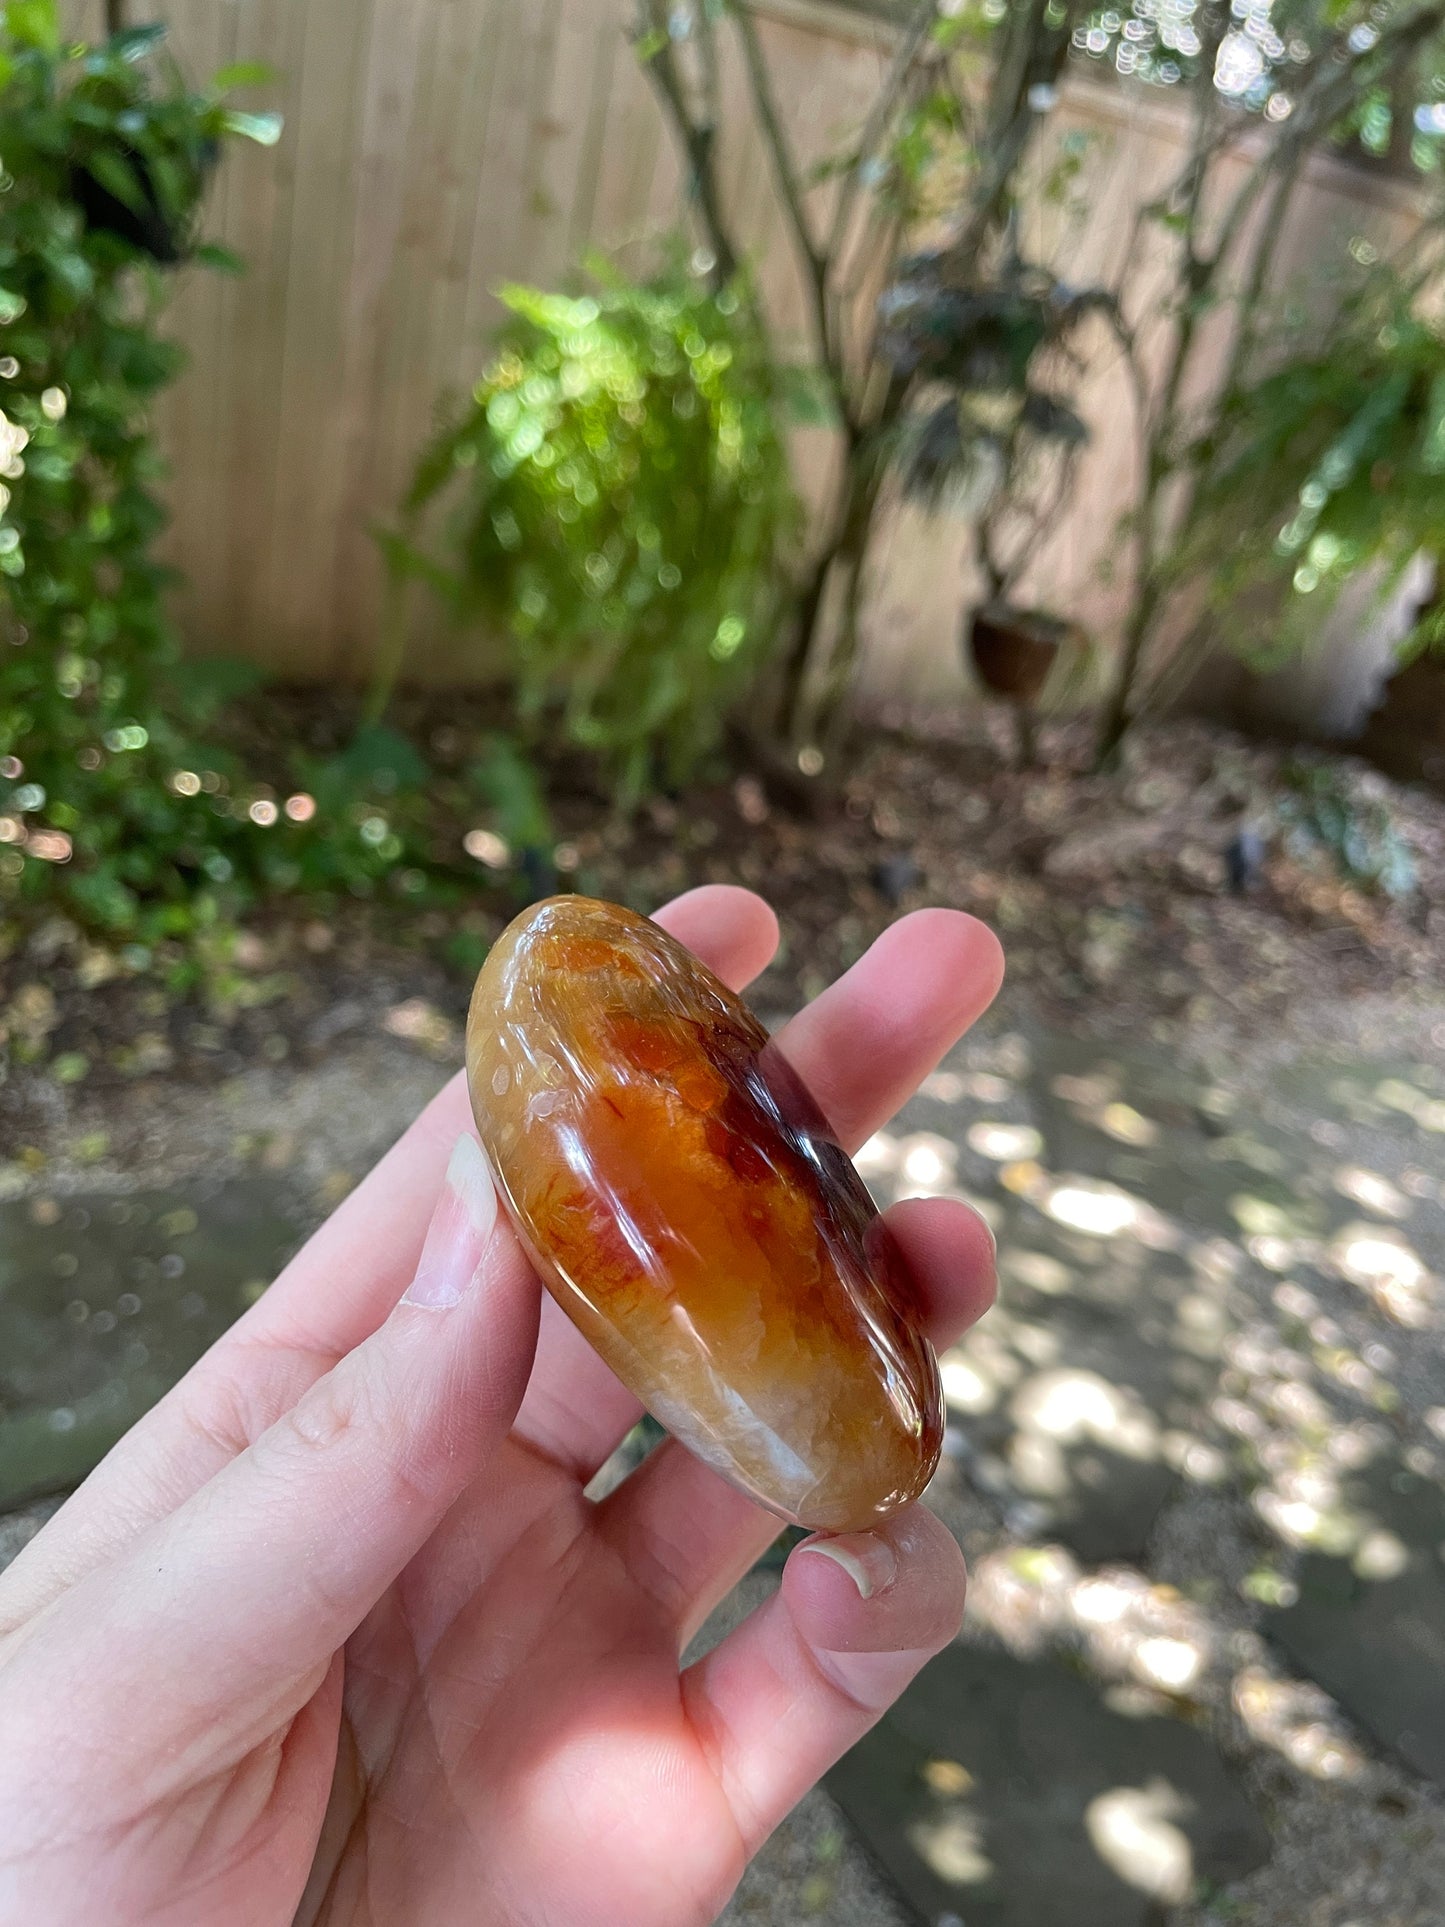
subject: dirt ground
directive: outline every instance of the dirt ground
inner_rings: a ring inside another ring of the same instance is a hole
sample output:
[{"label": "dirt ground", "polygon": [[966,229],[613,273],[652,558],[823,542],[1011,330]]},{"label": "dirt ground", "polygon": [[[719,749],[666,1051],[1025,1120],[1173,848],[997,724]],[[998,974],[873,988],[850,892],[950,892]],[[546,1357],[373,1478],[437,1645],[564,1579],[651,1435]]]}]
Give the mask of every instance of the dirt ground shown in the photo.
[{"label": "dirt ground", "polygon": [[[1341,878],[1325,849],[1298,825],[1297,753],[1254,745],[1203,724],[1176,724],[1138,733],[1119,777],[1085,774],[1086,739],[1068,727],[1045,732],[1045,768],[1011,768],[1008,718],[980,711],[957,718],[886,716],[865,735],[842,787],[804,814],[752,772],[650,805],[629,822],[575,790],[556,802],[559,883],[649,909],[701,881],[743,882],[772,899],[783,920],[783,949],[752,995],[765,1013],[792,1010],[848,965],[895,915],[926,902],[966,908],[994,924],[1009,950],[1009,1000],[1050,1025],[1195,1049],[1342,1028],[1365,1049],[1415,1034],[1411,1012],[1445,974],[1445,799],[1399,786],[1347,758],[1317,764],[1361,812],[1382,812],[1416,872],[1414,888],[1394,900]],[[441,1048],[466,1008],[467,974],[444,961],[460,930],[480,950],[527,896],[524,885],[477,864],[475,900],[460,912],[409,912],[396,903],[280,904],[246,930],[220,995],[177,999],[58,917],[0,958],[0,1046],[11,1073],[0,1092],[1,1142],[48,1156],[58,1121],[93,1115],[119,1153],[153,1099],[178,1082],[216,1084],[256,1066],[320,1061],[335,1041],[389,1009],[393,1032]],[[458,731],[439,723],[432,732],[453,755]]]},{"label": "dirt ground", "polygon": [[[1270,1862],[1245,1880],[1157,1917],[1187,1927],[1440,1927],[1445,1818],[1439,1793],[1378,1750],[1307,1677],[1294,1680],[1262,1632],[1309,1549],[1260,1553],[1260,1519],[1313,1491],[1332,1439],[1385,1437],[1402,1463],[1439,1473],[1440,1307],[1433,1297],[1402,1322],[1331,1256],[1357,1211],[1409,1219],[1434,1285],[1442,1193],[1429,1159],[1445,1117],[1445,805],[1343,758],[1312,761],[1193,723],[1141,732],[1119,777],[1087,775],[1082,736],[1048,731],[1043,769],[1011,768],[1008,718],[981,712],[963,719],[886,716],[865,736],[840,792],[811,812],[748,769],[620,822],[579,791],[560,796],[554,859],[564,883],[648,908],[701,881],[748,883],[779,908],[784,948],[751,995],[765,1019],[781,1018],[853,961],[887,922],[916,904],[946,903],[984,916],[1005,939],[1010,974],[997,1012],[868,1155],[879,1194],[914,1188],[923,1165],[995,1216],[1005,1260],[1005,1301],[945,1376],[969,1400],[990,1373],[1045,1376],[1050,1341],[1138,1391],[1187,1446],[1175,1484],[1118,1486],[1124,1538],[1103,1551],[1087,1535],[1119,1526],[1048,1518],[1016,1475],[1026,1427],[959,1407],[953,1456],[930,1496],[971,1555],[974,1635],[1011,1653],[1055,1650],[1136,1691],[1141,1654],[1198,1649],[1201,1671],[1174,1705],[1216,1744],[1271,1828]],[[225,996],[177,1000],[59,922],[0,960],[8,1075],[0,1090],[0,1196],[17,1202],[268,1172],[294,1189],[307,1223],[335,1204],[458,1060],[468,980],[443,957],[459,925],[484,943],[517,907],[508,881],[478,866],[476,902],[456,915],[367,906],[278,908],[243,935]],[[806,1800],[749,1875],[729,1920],[881,1927],[913,1919],[826,1792]],[[1322,785],[1361,869],[1383,853],[1414,879],[1394,897],[1343,878],[1300,808]],[[1221,1318],[1207,1388],[1180,1418],[1168,1371],[1197,1355],[1202,1329],[1176,1323],[1185,1273]],[[1101,1242],[1067,1216],[1086,1195],[1147,1199],[1140,1231]],[[1137,1306],[1171,1334],[1152,1350],[1114,1322],[1116,1281],[1132,1263]],[[1112,1648],[1097,1629],[1100,1601],[1119,1607]],[[1243,1460],[1228,1428],[1254,1414]]]}]

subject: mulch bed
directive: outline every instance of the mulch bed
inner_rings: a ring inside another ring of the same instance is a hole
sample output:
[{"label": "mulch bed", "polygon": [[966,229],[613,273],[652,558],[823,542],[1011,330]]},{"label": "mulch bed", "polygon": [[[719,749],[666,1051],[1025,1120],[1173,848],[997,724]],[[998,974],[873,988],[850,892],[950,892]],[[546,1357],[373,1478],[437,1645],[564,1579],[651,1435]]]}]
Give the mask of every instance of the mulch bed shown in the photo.
[{"label": "mulch bed", "polygon": [[[1394,784],[1350,759],[1328,759],[1338,791],[1367,809],[1383,806],[1417,870],[1417,887],[1396,902],[1343,880],[1327,855],[1289,830],[1291,753],[1194,722],[1138,731],[1119,775],[1088,774],[1086,731],[1070,724],[1045,732],[1042,768],[1014,769],[1007,717],[981,708],[945,717],[885,713],[861,734],[840,785],[806,807],[796,787],[745,765],[621,820],[564,765],[553,772],[558,867],[564,884],[647,908],[701,881],[741,882],[768,895],[782,914],[784,949],[753,995],[766,1015],[794,1007],[849,965],[894,916],[925,902],[964,907],[995,924],[1010,951],[1009,1001],[1060,1025],[1169,1042],[1222,1032],[1235,1040],[1276,1038],[1318,1005],[1384,998],[1406,1010],[1445,981],[1445,798]],[[402,903],[277,904],[243,933],[232,987],[220,1001],[170,995],[151,977],[131,975],[62,920],[36,931],[0,964],[0,1028],[9,1037],[10,1075],[0,1094],[3,1135],[22,1143],[56,1113],[56,1082],[85,1079],[89,1096],[145,1078],[218,1079],[258,1061],[306,1063],[377,1009],[405,1005],[415,1026],[454,1025],[466,1006],[466,974],[442,960],[460,925],[481,948],[527,898],[524,883],[476,865],[475,899],[460,911],[408,910]],[[444,762],[465,756],[471,723],[452,698],[411,698],[404,722]],[[324,743],[341,729],[335,698],[297,694],[268,704],[272,728]],[[1241,888],[1237,838],[1244,825],[1255,835]],[[452,824],[457,847],[472,822]]]}]

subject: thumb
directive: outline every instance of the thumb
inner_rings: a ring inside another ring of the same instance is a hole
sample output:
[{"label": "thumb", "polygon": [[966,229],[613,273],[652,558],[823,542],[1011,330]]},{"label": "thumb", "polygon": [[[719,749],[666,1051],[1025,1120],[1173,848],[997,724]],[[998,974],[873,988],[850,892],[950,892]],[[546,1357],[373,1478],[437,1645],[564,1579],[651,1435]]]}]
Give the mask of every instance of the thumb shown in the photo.
[{"label": "thumb", "polygon": [[385,1323],[310,1389],[297,1405],[179,1509],[138,1539],[120,1562],[94,1573],[43,1614],[35,1632],[64,1636],[70,1652],[104,1642],[104,1665],[96,1670],[122,1706],[153,1672],[157,1649],[165,1654],[168,1681],[190,1683],[175,1696],[180,1719],[204,1711],[207,1734],[217,1742],[233,1716],[248,1731],[258,1697],[274,1706],[293,1682],[304,1682],[303,1699],[339,1649],[506,1437],[525,1388],[536,1340],[539,1290],[529,1262],[498,1212],[496,1188],[476,1140],[464,1135],[453,1153],[414,1280]]}]

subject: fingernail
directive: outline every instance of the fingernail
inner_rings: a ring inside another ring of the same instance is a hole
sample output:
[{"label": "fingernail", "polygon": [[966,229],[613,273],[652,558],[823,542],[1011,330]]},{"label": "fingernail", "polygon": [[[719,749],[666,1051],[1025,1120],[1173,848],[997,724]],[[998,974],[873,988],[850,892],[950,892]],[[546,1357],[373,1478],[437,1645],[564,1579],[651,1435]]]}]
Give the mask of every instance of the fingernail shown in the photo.
[{"label": "fingernail", "polygon": [[891,1584],[897,1573],[897,1562],[893,1549],[886,1540],[874,1534],[854,1534],[831,1538],[820,1538],[804,1542],[794,1555],[815,1554],[831,1560],[846,1572],[862,1598],[867,1600]]},{"label": "fingernail", "polygon": [[475,1280],[497,1219],[497,1195],[491,1172],[475,1138],[464,1134],[457,1142],[448,1165],[441,1194],[432,1217],[414,1279],[404,1295],[403,1302],[432,1310],[456,1307]]}]

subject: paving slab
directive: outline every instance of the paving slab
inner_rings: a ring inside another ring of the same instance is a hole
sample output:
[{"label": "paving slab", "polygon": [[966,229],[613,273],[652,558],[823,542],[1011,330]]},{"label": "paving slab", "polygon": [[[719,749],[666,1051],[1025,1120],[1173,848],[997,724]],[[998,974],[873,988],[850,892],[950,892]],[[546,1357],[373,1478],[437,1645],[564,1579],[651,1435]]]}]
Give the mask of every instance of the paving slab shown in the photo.
[{"label": "paving slab", "polygon": [[889,1716],[828,1775],[827,1788],[923,1923],[941,1927],[1157,1927],[1165,1908],[1189,1898],[1203,1884],[1237,1879],[1265,1862],[1269,1836],[1209,1739],[1190,1725],[1115,1695],[1056,1659],[1024,1661],[987,1647],[958,1645],[934,1660]]},{"label": "paving slab", "polygon": [[215,1187],[32,1199],[0,1204],[0,1510],[78,1482],[121,1435],[174,1383],[268,1283],[300,1240],[289,1192],[281,1179],[246,1177]]},{"label": "paving slab", "polygon": [[1291,1606],[1268,1613],[1264,1626],[1297,1668],[1323,1685],[1357,1723],[1420,1774],[1445,1787],[1445,1493],[1436,1482],[1389,1463],[1355,1484],[1348,1494],[1352,1506],[1370,1520],[1369,1531],[1346,1553],[1307,1552],[1297,1571],[1298,1598]]}]

